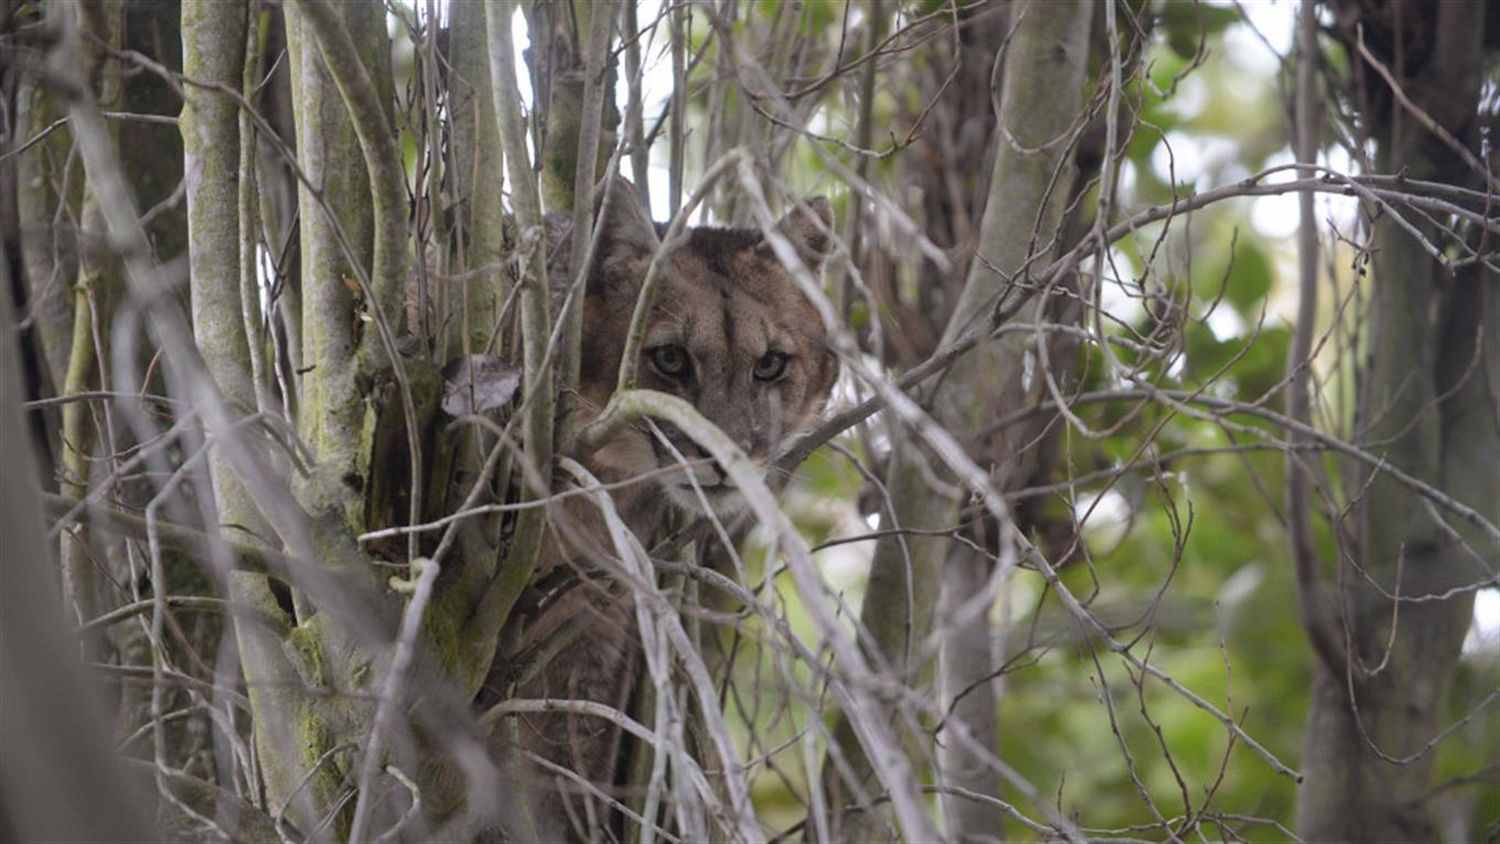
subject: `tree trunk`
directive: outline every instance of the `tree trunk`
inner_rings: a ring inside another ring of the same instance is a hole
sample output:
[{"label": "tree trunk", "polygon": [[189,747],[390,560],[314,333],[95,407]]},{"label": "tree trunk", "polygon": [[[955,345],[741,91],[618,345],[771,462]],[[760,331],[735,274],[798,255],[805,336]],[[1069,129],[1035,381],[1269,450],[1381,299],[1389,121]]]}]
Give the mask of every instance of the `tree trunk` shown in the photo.
[{"label": "tree trunk", "polygon": [[[976,326],[986,324],[1002,295],[1011,290],[1014,275],[1038,250],[1048,254],[1056,245],[1072,172],[1071,147],[1065,136],[1081,110],[1092,10],[1083,2],[1030,2],[1013,8],[1016,30],[1006,58],[999,121],[1011,133],[995,135],[998,150],[976,252],[984,259],[974,261],[943,338],[951,342]],[[879,539],[860,618],[880,659],[902,683],[917,689],[930,686],[932,665],[913,661],[914,649],[931,635],[949,541],[940,536],[901,535]],[[961,439],[980,428],[997,410],[1024,395],[1020,374],[1030,341],[1013,336],[983,343],[956,361],[929,400],[933,419]],[[916,440],[916,432],[901,431],[886,480],[896,512],[882,514],[882,528],[941,530],[955,526],[961,502],[956,489],[933,489],[929,479],[934,472],[948,484],[957,484]],[[883,840],[889,836],[876,810],[855,811],[857,790],[871,785],[869,762],[861,755],[846,722],[841,721],[834,735],[857,782],[848,785],[832,765],[825,768],[836,840]],[[983,786],[986,794],[998,793],[998,775],[975,759],[956,760],[966,784]],[[958,824],[994,822],[992,814],[982,811],[952,818]],[[1039,296],[1026,313],[1035,314],[1046,299]],[[973,574],[954,583],[974,581]]]},{"label": "tree trunk", "polygon": [[[1493,548],[1478,560],[1467,549],[1488,546],[1442,527],[1406,486],[1384,473],[1356,472],[1349,488],[1363,493],[1357,510],[1361,532],[1353,560],[1340,560],[1335,590],[1342,652],[1316,663],[1305,740],[1296,829],[1303,839],[1321,841],[1433,841],[1438,832],[1429,798],[1436,750],[1428,745],[1448,721],[1446,695],[1472,613],[1473,591],[1465,586],[1486,579],[1485,565],[1495,566]],[[1395,468],[1439,486],[1492,520],[1500,516],[1493,397],[1500,388],[1500,306],[1495,273],[1478,263],[1445,280],[1436,262],[1392,215],[1399,213],[1425,237],[1441,242],[1438,228],[1413,211],[1386,209],[1376,222],[1369,318],[1372,334],[1361,399],[1364,446]],[[1431,58],[1398,81],[1415,102],[1464,144],[1476,141],[1484,3],[1438,3]],[[1374,72],[1369,77],[1388,108],[1375,128],[1379,171],[1421,179],[1472,181],[1483,176],[1459,171],[1455,154],[1404,107],[1388,97]]]},{"label": "tree trunk", "polygon": [[[180,121],[187,173],[192,315],[195,337],[208,370],[227,401],[240,413],[252,413],[258,404],[249,366],[250,347],[246,332],[241,285],[240,182],[255,176],[241,170],[239,115],[234,103],[216,92],[189,88]],[[286,750],[298,744],[290,731],[300,718],[296,676],[275,639],[256,623],[238,619],[234,627],[255,725],[254,738],[273,811],[281,811],[297,783],[312,774],[309,762]],[[184,73],[239,90],[245,70],[249,3],[226,4],[191,0],[184,4],[182,26]],[[209,458],[218,523],[240,540],[274,546],[278,542],[251,495],[221,450]],[[232,600],[285,620],[265,575],[235,571],[228,576],[227,591]],[[300,810],[287,813],[303,822],[320,816],[314,805],[330,799],[333,787],[326,776],[312,776]]]},{"label": "tree trunk", "polygon": [[[73,300],[71,342],[62,388],[68,394],[99,388],[108,381],[100,375],[109,366],[111,322],[121,289],[120,263],[107,245],[108,237],[94,182],[85,178],[79,215],[79,252],[71,294]],[[121,72],[116,64],[105,60],[102,47],[119,47],[123,34],[123,0],[58,7],[57,16],[76,15],[76,31],[91,66],[87,78],[96,84],[99,103],[116,104],[120,101]],[[87,403],[74,402],[63,407],[60,488],[64,495],[82,499],[92,486],[95,450],[112,441],[113,431],[101,430],[101,419]],[[62,534],[61,550],[64,596],[78,624],[98,616],[103,598],[86,530]],[[85,653],[98,658],[98,642],[85,642]],[[116,142],[115,127],[111,127],[110,143]]]}]

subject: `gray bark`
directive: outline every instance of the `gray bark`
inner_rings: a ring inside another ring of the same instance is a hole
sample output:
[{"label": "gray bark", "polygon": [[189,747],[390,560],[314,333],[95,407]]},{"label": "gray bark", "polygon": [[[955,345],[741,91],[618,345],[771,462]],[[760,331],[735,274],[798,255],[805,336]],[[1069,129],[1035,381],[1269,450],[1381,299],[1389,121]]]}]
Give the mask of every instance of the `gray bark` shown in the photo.
[{"label": "gray bark", "polygon": [[[109,355],[109,328],[122,285],[119,260],[102,246],[108,242],[106,220],[100,205],[95,175],[86,168],[79,217],[79,242],[89,246],[80,251],[71,290],[73,319],[67,369],[62,382],[63,393],[79,393],[101,386]],[[52,19],[71,18],[72,37],[79,37],[79,55],[88,56],[90,76],[101,105],[120,102],[120,71],[94,44],[119,46],[123,33],[123,2],[57,6]],[[79,499],[89,491],[96,449],[110,441],[110,431],[99,431],[95,417],[86,403],[72,402],[62,409],[61,492]],[[77,622],[82,623],[99,615],[101,600],[96,562],[89,549],[86,530],[61,534],[61,563],[65,599]],[[97,656],[97,642],[85,642],[85,653]],[[108,127],[110,146],[117,144],[115,126]],[[68,61],[65,52],[54,53],[54,62]]]},{"label": "gray bark", "polygon": [[[1059,238],[1064,202],[1072,177],[1069,145],[1065,135],[1080,113],[1092,11],[1084,2],[1032,2],[1015,9],[1017,27],[1007,55],[999,122],[1010,133],[996,133],[998,151],[977,250],[984,259],[974,261],[944,337],[950,341],[974,325],[984,323],[1014,275],[1036,252],[1050,252]],[[931,666],[912,662],[912,649],[930,634],[943,575],[946,539],[930,536],[899,536],[880,539],[860,617],[882,658],[900,681],[919,688],[931,680]],[[931,399],[932,418],[961,439],[1024,393],[1020,379],[1029,338],[1009,338],[981,344],[954,363]],[[930,487],[931,471],[952,484],[937,462],[911,441],[916,434],[899,431],[886,481],[897,512],[883,515],[882,528],[942,529],[954,526],[961,502],[950,494]],[[826,770],[833,818],[844,825],[833,833],[833,840],[874,840],[886,837],[876,812],[845,813],[855,805],[851,790],[830,767]],[[998,775],[978,761],[961,756],[951,759],[967,783],[990,795],[998,792]],[[843,721],[835,734],[863,788],[874,780]],[[983,820],[966,811],[950,820],[960,836],[969,822],[986,826],[982,834],[994,834],[993,816],[977,809]],[[955,581],[955,586],[976,580],[972,573]]]},{"label": "gray bark", "polygon": [[[967,546],[953,544],[942,571],[942,615],[953,626],[944,639],[940,662],[940,703],[951,718],[965,725],[971,737],[998,750],[997,710],[999,694],[990,617],[987,611],[966,622],[954,622],[955,615],[976,595],[982,594],[988,579],[987,560]],[[987,762],[951,735],[939,745],[939,759],[945,785],[958,787],[970,792],[997,798],[1001,793],[999,776]],[[1005,814],[997,806],[954,793],[944,795],[942,804],[949,834],[958,841],[998,837],[1004,828]]]},{"label": "gray bark", "polygon": [[[83,179],[76,162],[69,168],[70,135],[65,125],[53,131],[51,135],[20,154],[16,161],[16,211],[27,303],[50,382],[60,387],[68,367],[73,316],[72,281],[77,271],[76,217]],[[64,112],[34,80],[22,79],[16,97],[16,137],[29,140],[61,118]]]},{"label": "gray bark", "polygon": [[[1434,749],[1426,746],[1451,719],[1446,696],[1472,612],[1472,591],[1448,591],[1484,580],[1497,552],[1481,540],[1461,544],[1403,484],[1379,471],[1355,474],[1351,488],[1365,490],[1358,514],[1361,533],[1353,561],[1341,562],[1335,586],[1344,634],[1340,656],[1316,662],[1306,733],[1297,818],[1298,835],[1316,841],[1432,841],[1438,836],[1432,804],[1424,798],[1433,784]],[[1437,265],[1388,213],[1377,222],[1369,319],[1373,332],[1361,399],[1366,447],[1411,476],[1432,482],[1492,520],[1500,516],[1496,456],[1500,449],[1491,402],[1500,388],[1500,317],[1495,274],[1478,266],[1458,275],[1445,299]],[[1472,131],[1479,84],[1483,3],[1439,4],[1432,59],[1402,83],[1416,102],[1457,137]],[[1452,172],[1454,156],[1416,119],[1393,103],[1389,121],[1375,128],[1380,172],[1400,172],[1421,180]],[[1441,233],[1418,215],[1405,212],[1410,223],[1432,238]],[[1478,560],[1464,545],[1481,550]]]}]

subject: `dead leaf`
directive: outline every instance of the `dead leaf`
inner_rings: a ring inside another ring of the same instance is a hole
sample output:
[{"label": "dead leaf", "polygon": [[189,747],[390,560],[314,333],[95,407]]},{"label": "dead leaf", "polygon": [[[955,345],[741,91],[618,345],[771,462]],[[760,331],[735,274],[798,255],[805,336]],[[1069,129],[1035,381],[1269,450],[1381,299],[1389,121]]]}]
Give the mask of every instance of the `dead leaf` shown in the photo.
[{"label": "dead leaf", "polygon": [[510,402],[521,384],[521,369],[500,356],[476,354],[456,357],[443,367],[444,389],[441,405],[442,410],[450,416],[456,417],[499,409]]}]

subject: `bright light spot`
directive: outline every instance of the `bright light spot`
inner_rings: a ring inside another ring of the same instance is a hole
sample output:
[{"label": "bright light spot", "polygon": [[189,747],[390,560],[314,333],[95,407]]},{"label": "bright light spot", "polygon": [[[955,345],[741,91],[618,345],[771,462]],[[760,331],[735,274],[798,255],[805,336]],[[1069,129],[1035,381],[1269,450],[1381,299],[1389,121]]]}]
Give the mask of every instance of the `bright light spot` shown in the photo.
[{"label": "bright light spot", "polygon": [[[1334,225],[1346,232],[1352,230],[1358,218],[1361,200],[1357,197],[1334,193],[1322,193],[1317,196],[1317,213],[1320,226],[1331,219]],[[1348,174],[1356,171],[1356,164],[1349,152],[1344,147],[1335,145],[1323,150],[1324,165],[1337,173]]]},{"label": "bright light spot", "polygon": [[[636,22],[644,31],[640,41],[640,56],[642,131],[648,134],[663,114],[669,103],[674,85],[670,54],[669,22],[661,16],[661,0],[644,0],[637,9]],[[652,215],[657,221],[670,218],[670,177],[669,164],[670,152],[666,143],[655,143],[652,148],[647,173]],[[629,102],[629,80],[623,54],[617,79],[616,102],[623,111]],[[622,162],[621,171],[634,179],[630,164]],[[668,137],[664,131],[657,139],[662,140]],[[653,23],[657,23],[655,30],[651,29]]]},{"label": "bright light spot", "polygon": [[512,19],[512,44],[518,90],[524,107],[529,115],[533,102],[533,93],[530,77],[525,60],[525,51],[530,45],[529,30],[525,17],[518,5]]},{"label": "bright light spot", "polygon": [[1134,162],[1128,160],[1120,161],[1120,167],[1118,177],[1119,191],[1122,196],[1134,196],[1138,178],[1137,170]]},{"label": "bright light spot", "polygon": [[1225,341],[1243,336],[1246,331],[1246,324],[1239,314],[1231,307],[1222,303],[1204,317],[1204,322],[1218,341]]},{"label": "bright light spot", "polygon": [[818,108],[810,117],[807,123],[807,131],[814,134],[821,135],[827,135],[832,134],[832,124],[828,109],[824,108]]},{"label": "bright light spot", "polygon": [[1104,280],[1100,295],[1100,303],[1104,313],[1124,325],[1133,325],[1140,321],[1145,313],[1140,292],[1133,288],[1133,280],[1120,278],[1119,274],[1128,274],[1135,270],[1134,262],[1124,253],[1112,248],[1109,259],[1104,262]]},{"label": "bright light spot", "polygon": [[1480,589],[1475,595],[1472,624],[1465,638],[1462,648],[1463,655],[1472,656],[1500,653],[1500,588],[1493,588]]},{"label": "bright light spot", "polygon": [[1167,184],[1190,184],[1196,182],[1201,174],[1203,164],[1200,147],[1183,132],[1169,132],[1153,150],[1151,157],[1151,166],[1158,179]]},{"label": "bright light spot", "polygon": [[1335,145],[1323,151],[1324,165],[1337,172],[1345,174],[1352,172],[1356,166],[1353,159],[1346,147]]},{"label": "bright light spot", "polygon": [[[653,32],[651,26],[661,14],[661,0],[644,0],[637,6],[636,23],[644,30],[640,42],[642,100],[645,129],[649,130],[651,124],[670,98],[673,80],[671,71],[668,33],[671,29],[664,18]],[[628,71],[624,65],[622,52],[622,62],[617,75],[616,102],[623,108],[629,97]]]},{"label": "bright light spot", "polygon": [[[1251,223],[1256,232],[1268,239],[1288,238],[1296,232],[1300,222],[1300,211],[1297,193],[1256,197],[1251,200]],[[1295,159],[1289,149],[1284,148],[1267,158],[1266,168],[1294,163]],[[1297,171],[1288,169],[1281,171],[1266,179],[1265,183],[1272,184],[1293,181],[1298,177]]]},{"label": "bright light spot", "polygon": [[671,215],[670,202],[670,171],[668,167],[652,163],[648,170],[648,180],[653,218],[657,220],[667,220]]},{"label": "bright light spot", "polygon": [[1209,99],[1208,85],[1198,76],[1189,76],[1179,81],[1173,94],[1164,104],[1164,108],[1184,121],[1189,121],[1201,114]]},{"label": "bright light spot", "polygon": [[1290,146],[1283,146],[1267,157],[1265,163],[1265,168],[1281,167],[1287,169],[1282,169],[1262,180],[1263,184],[1276,184],[1294,181],[1298,178],[1298,172],[1285,166],[1297,163]]},{"label": "bright light spot", "polygon": [[[1249,0],[1238,5],[1243,9],[1247,22],[1230,26],[1224,31],[1223,48],[1233,62],[1246,70],[1262,76],[1271,76],[1279,70],[1279,61],[1292,50],[1295,33],[1297,5],[1289,0]],[[1225,1],[1211,4],[1234,7],[1233,3]]]},{"label": "bright light spot", "polygon": [[[829,412],[852,407],[862,402],[866,395],[859,389],[860,381],[848,367],[842,367],[839,375],[835,382],[828,405]],[[884,414],[880,414],[865,422],[867,438],[863,443],[872,450],[874,459],[882,459],[891,452],[892,444],[888,429],[882,420]],[[883,364],[873,355],[866,354],[861,356],[863,365],[871,372],[884,372]]]},{"label": "bright light spot", "polygon": [[1151,161],[1152,169],[1160,180],[1169,184],[1188,185],[1199,191],[1207,189],[1217,183],[1233,181],[1224,175],[1224,171],[1237,165],[1240,149],[1238,144],[1230,139],[1211,135],[1171,132],[1153,149]]},{"label": "bright light spot", "polygon": [[256,261],[255,261],[257,284],[259,295],[259,302],[262,314],[268,313],[271,306],[271,297],[276,280],[274,258],[264,244],[257,243],[255,250]]},{"label": "bright light spot", "polygon": [[[448,26],[450,18],[449,12],[450,0],[438,0],[433,4],[436,19],[436,23],[439,28]],[[428,23],[427,2],[415,2],[410,6],[418,21],[424,24]],[[397,22],[395,15],[388,14],[388,22]]]},{"label": "bright light spot", "polygon": [[[815,552],[814,559],[827,582],[836,590],[843,591],[860,589],[867,580],[876,545],[873,539],[835,545]],[[873,514],[862,518],[852,501],[833,501],[825,499],[816,503],[817,507],[826,509],[835,522],[829,538],[845,538],[864,535],[878,529],[879,517]]]},{"label": "bright light spot", "polygon": [[1252,200],[1250,217],[1252,226],[1258,234],[1269,239],[1281,239],[1290,237],[1296,232],[1300,222],[1300,211],[1297,195],[1292,193],[1258,197]]},{"label": "bright light spot", "polygon": [[[1212,175],[1215,181],[1221,183],[1229,181],[1223,177],[1222,171],[1238,160],[1242,153],[1238,142],[1220,136],[1207,136],[1199,139],[1202,146],[1200,154],[1204,162],[1203,169],[1206,175]],[[1211,187],[1200,178],[1198,186],[1200,190]]]},{"label": "bright light spot", "polygon": [[1117,490],[1109,490],[1099,495],[1089,494],[1081,495],[1074,504],[1074,515],[1089,538],[1105,547],[1112,547],[1123,539],[1128,529],[1131,509],[1125,497]]}]

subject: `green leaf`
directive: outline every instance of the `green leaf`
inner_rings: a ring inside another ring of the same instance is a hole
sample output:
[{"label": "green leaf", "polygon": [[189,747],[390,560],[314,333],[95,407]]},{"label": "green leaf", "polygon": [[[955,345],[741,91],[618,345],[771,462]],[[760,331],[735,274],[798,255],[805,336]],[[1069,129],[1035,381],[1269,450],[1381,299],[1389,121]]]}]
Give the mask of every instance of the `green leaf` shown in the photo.
[{"label": "green leaf", "polygon": [[1259,316],[1259,309],[1255,307],[1268,293],[1272,285],[1274,269],[1263,250],[1255,242],[1243,237],[1234,242],[1226,236],[1225,241],[1231,245],[1222,252],[1218,260],[1211,258],[1194,267],[1194,296],[1209,302],[1223,297],[1251,322]]},{"label": "green leaf", "polygon": [[1252,307],[1266,296],[1272,284],[1274,270],[1264,252],[1255,244],[1242,242],[1236,249],[1229,267],[1226,297],[1244,316],[1254,316]]},{"label": "green leaf", "polygon": [[1242,348],[1242,341],[1238,339],[1220,341],[1206,325],[1197,321],[1190,321],[1186,327],[1185,333],[1186,337],[1187,369],[1192,376],[1199,379],[1210,378],[1229,362]]},{"label": "green leaf", "polygon": [[1263,329],[1234,368],[1234,377],[1239,387],[1238,394],[1242,400],[1255,400],[1276,385],[1285,377],[1287,353],[1291,343],[1291,331],[1283,327],[1268,327]]},{"label": "green leaf", "polygon": [[1210,39],[1241,18],[1239,13],[1233,8],[1208,7],[1198,3],[1179,0],[1176,2],[1168,2],[1163,5],[1159,14],[1159,27],[1165,34],[1168,46],[1180,57],[1188,60],[1197,53],[1200,43]]}]

